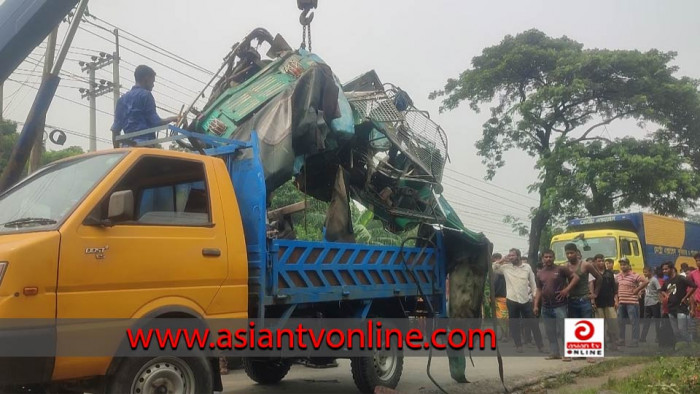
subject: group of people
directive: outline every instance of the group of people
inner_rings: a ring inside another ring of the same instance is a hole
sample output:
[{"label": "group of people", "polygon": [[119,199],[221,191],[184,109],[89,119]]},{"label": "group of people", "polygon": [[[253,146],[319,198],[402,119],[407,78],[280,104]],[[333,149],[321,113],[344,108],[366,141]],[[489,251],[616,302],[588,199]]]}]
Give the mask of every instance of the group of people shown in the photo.
[{"label": "group of people", "polygon": [[[511,249],[505,257],[499,254],[492,255],[493,276],[491,286],[496,299],[495,316],[499,323],[501,341],[508,341],[511,337],[518,353],[524,352],[523,346],[530,335],[540,353],[546,353],[539,326],[541,316],[549,346],[547,360],[572,361],[564,352],[564,318],[605,318],[606,344],[609,350],[618,351],[620,346],[637,347],[640,342],[645,342],[653,321],[657,339],[660,344],[679,341],[688,343],[693,340],[694,317],[700,318],[700,292],[695,291],[700,284],[700,269],[687,271],[689,267],[683,267],[683,274],[679,274],[673,262],[665,262],[655,270],[645,267],[643,276],[632,271],[629,260],[623,257],[619,261],[620,273],[613,272],[614,261],[599,254],[584,261],[576,244],[570,243],[565,246],[567,264],[555,265],[555,253],[551,250],[544,250],[540,256],[540,263],[534,271],[518,249]],[[664,341],[663,321],[668,321],[672,332],[670,340]],[[631,336],[627,339],[626,328],[628,324],[632,326]],[[700,268],[700,252],[693,257]],[[640,325],[640,317],[647,317],[644,322]]]}]

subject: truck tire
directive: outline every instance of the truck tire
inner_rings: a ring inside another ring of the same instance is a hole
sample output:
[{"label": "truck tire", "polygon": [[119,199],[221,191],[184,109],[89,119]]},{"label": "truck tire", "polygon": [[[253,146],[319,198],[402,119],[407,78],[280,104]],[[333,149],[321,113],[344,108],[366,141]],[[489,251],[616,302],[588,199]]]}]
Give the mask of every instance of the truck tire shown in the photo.
[{"label": "truck tire", "polygon": [[106,394],[156,394],[165,388],[167,392],[176,392],[186,394],[213,393],[212,373],[210,364],[205,357],[181,358],[169,356],[141,358],[124,358],[114,374],[108,378]]},{"label": "truck tire", "polygon": [[248,377],[259,384],[266,385],[270,385],[278,383],[287,375],[291,367],[291,363],[288,361],[283,359],[257,358],[243,358],[243,367]]},{"label": "truck tire", "polygon": [[363,393],[373,393],[376,386],[381,386],[393,389],[398,385],[403,369],[403,356],[398,352],[395,351],[390,353],[377,353],[372,357],[359,357],[351,358],[351,367],[353,378],[357,388]]}]

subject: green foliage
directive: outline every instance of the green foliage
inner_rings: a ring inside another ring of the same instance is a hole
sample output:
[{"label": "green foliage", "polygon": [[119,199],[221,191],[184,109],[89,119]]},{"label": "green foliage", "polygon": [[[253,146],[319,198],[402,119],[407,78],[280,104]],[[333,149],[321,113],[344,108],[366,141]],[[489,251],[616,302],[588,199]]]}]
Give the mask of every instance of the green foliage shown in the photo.
[{"label": "green foliage", "polygon": [[12,150],[19,136],[16,131],[17,127],[17,124],[11,121],[4,120],[0,120],[0,174],[3,172],[8,161]]},{"label": "green foliage", "polygon": [[503,220],[503,223],[511,225],[513,232],[521,236],[527,236],[529,233],[529,229],[527,225],[523,223],[520,219],[511,215],[506,215]]},{"label": "green foliage", "polygon": [[46,151],[42,153],[41,162],[42,165],[45,165],[55,161],[85,153],[81,147],[75,146],[70,147],[56,151]]},{"label": "green foliage", "polygon": [[646,207],[661,215],[684,216],[687,209],[695,207],[695,201],[700,195],[700,178],[681,155],[667,143],[625,138],[606,143],[598,140],[588,144],[578,144],[562,149],[558,153],[565,164],[564,175],[557,178],[557,201],[553,209],[555,213],[574,216],[584,210],[592,216],[624,211],[635,205]]},{"label": "green foliage", "polygon": [[[381,221],[374,218],[374,214],[368,210],[361,211],[355,204],[350,203],[352,220],[357,243],[362,243],[378,245],[399,245],[404,237],[415,235],[415,230],[405,234],[398,235],[385,230]],[[297,239],[321,241],[323,237],[323,228],[328,207],[327,203],[306,195],[307,207],[306,212],[295,213],[292,218]],[[274,209],[299,202],[304,201],[305,195],[295,187],[293,181],[289,181],[273,192],[270,209]]]},{"label": "green foliage", "polygon": [[621,392],[670,393],[686,393],[697,392],[697,389],[700,385],[700,358],[696,357],[659,357],[657,361],[638,374],[629,377],[623,380],[610,380],[603,388]]},{"label": "green foliage", "polygon": [[325,221],[325,216],[329,204],[309,196],[306,196],[295,187],[293,181],[289,181],[273,192],[272,196],[270,209],[274,209],[300,202],[306,199],[307,205],[307,209],[303,212],[292,215],[293,224],[297,239],[319,241],[323,239],[323,228]]},{"label": "green foliage", "polygon": [[[489,120],[483,125],[482,136],[475,145],[487,168],[487,179],[492,179],[497,169],[505,165],[503,153],[511,149],[519,149],[536,158],[539,180],[531,187],[540,193],[540,205],[533,211],[530,229],[530,256],[537,251],[543,231],[552,217],[561,211],[558,205],[564,195],[570,196],[571,188],[562,189],[571,173],[566,152],[577,151],[589,141],[602,141],[621,146],[601,136],[600,128],[620,119],[635,119],[640,123],[652,121],[661,126],[655,137],[677,147],[686,144],[697,146],[700,111],[699,81],[674,77],[677,67],[668,64],[675,58],[675,52],[593,49],[584,49],[583,45],[566,37],[552,38],[537,30],[529,30],[515,36],[506,36],[501,43],[487,48],[472,60],[472,68],[461,73],[458,78],[448,80],[443,90],[431,93],[431,98],[443,97],[441,110],[452,110],[465,100],[475,112],[483,104],[491,104]],[[672,195],[674,201],[639,201],[669,212],[674,211],[683,197]],[[636,184],[629,182],[618,184],[621,190],[631,190]],[[627,205],[624,200],[613,198],[615,204]],[[569,204],[572,210],[585,204]],[[687,158],[693,150],[688,147]]]},{"label": "green foliage", "polygon": [[[551,218],[543,230],[539,246],[538,251],[544,250],[550,248],[550,241],[553,236],[564,232],[566,223],[562,221]],[[520,218],[510,215],[506,215],[503,220],[504,223],[511,225],[513,232],[521,236],[529,236],[529,226],[524,223]],[[531,263],[535,258],[534,256],[530,261]]]},{"label": "green foliage", "polygon": [[[19,135],[17,131],[17,125],[15,122],[4,120],[0,120],[0,174],[4,171],[11,154],[12,150],[17,142]],[[73,146],[57,151],[43,151],[41,159],[41,165],[45,165],[52,162],[65,158],[77,155],[84,153],[83,149],[77,146]]]}]

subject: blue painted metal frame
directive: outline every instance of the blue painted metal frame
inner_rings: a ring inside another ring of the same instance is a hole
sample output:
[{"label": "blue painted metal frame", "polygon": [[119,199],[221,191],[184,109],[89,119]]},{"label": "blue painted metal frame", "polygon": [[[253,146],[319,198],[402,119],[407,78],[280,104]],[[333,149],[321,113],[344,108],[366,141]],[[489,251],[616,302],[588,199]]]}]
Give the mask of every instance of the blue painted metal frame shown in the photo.
[{"label": "blue painted metal frame", "polygon": [[[251,297],[257,296],[257,319],[265,318],[265,307],[269,305],[287,305],[350,300],[365,301],[356,312],[358,316],[366,317],[374,299],[401,297],[419,297],[422,293],[429,298],[439,316],[446,317],[446,257],[442,234],[437,232],[435,242],[436,248],[402,248],[395,246],[379,246],[363,244],[267,239],[266,188],[257,135],[253,131],[249,142],[239,141],[191,132],[172,126],[166,126],[121,136],[120,140],[165,129],[170,131],[168,138],[139,142],[146,145],[191,137],[198,139],[212,147],[204,150],[204,154],[221,157],[226,163],[235,191],[242,219],[247,248],[249,275],[249,292]],[[288,319],[295,308],[287,308],[284,317]],[[415,283],[412,276],[407,273],[407,269],[412,270],[419,283]],[[406,261],[401,260],[401,253]]]},{"label": "blue painted metal frame", "polygon": [[[440,249],[426,248],[421,255],[421,248],[403,248],[392,246],[378,246],[362,244],[284,240],[270,240],[271,268],[268,272],[265,300],[265,304],[309,303],[345,300],[362,300],[403,296],[420,296],[419,285],[426,296],[437,296],[443,300],[445,295],[445,266],[444,253],[440,253]],[[406,271],[407,267],[413,271],[420,284],[417,285]],[[400,260],[403,253],[406,265]],[[438,313],[443,313],[443,308],[438,308]]]}]

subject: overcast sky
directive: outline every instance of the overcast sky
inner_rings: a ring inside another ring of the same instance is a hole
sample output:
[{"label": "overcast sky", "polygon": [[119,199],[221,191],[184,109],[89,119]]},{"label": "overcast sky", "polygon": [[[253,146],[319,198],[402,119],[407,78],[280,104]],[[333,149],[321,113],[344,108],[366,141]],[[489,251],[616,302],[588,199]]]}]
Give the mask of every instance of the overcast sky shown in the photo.
[{"label": "overcast sky", "polygon": [[[371,69],[376,70],[383,82],[394,83],[409,93],[417,107],[430,111],[432,117],[448,134],[451,161],[445,182],[446,195],[468,227],[486,233],[499,252],[515,246],[527,251],[527,239],[514,235],[501,220],[506,213],[525,219],[536,200],[527,194],[526,187],[537,179],[532,159],[520,152],[512,152],[506,156],[507,164],[488,185],[482,181],[485,171],[474,145],[481,134],[485,113],[475,114],[466,105],[448,113],[438,114],[439,103],[427,99],[429,92],[442,88],[447,78],[454,77],[469,67],[471,58],[480,54],[483,48],[496,44],[507,34],[514,35],[531,28],[537,28],[552,36],[567,36],[582,43],[588,48],[597,48],[678,51],[675,63],[680,69],[678,74],[700,79],[700,2],[692,0],[678,1],[499,1],[479,2],[436,0],[353,1],[321,0],[312,25],[312,49],[328,63],[342,82]],[[282,34],[294,48],[302,41],[295,0],[258,1],[218,0],[91,0],[89,10],[96,16],[208,70],[216,71],[231,46],[257,26]],[[121,80],[124,90],[133,85],[133,66],[142,63],[151,65],[159,75],[154,92],[162,117],[168,116],[193,99],[210,75],[143,47],[140,40],[123,33]],[[98,51],[113,52],[113,34],[86,23],[79,32],[64,70],[73,74],[65,77],[46,119],[48,123],[83,135],[69,134],[66,146],[77,145],[87,148],[88,112],[77,88],[86,84],[77,62]],[[11,78],[24,84],[8,81],[5,85],[5,117],[19,121],[25,120],[39,80],[32,75],[38,73],[43,50],[40,46]],[[98,149],[108,149],[113,103],[112,94],[98,98]],[[602,131],[612,136],[645,134],[628,123],[610,125]],[[112,80],[111,66],[98,72],[97,77]],[[103,21],[94,20],[97,25],[108,27]],[[49,142],[48,149],[59,148]],[[67,29],[64,23],[59,35]]]}]

